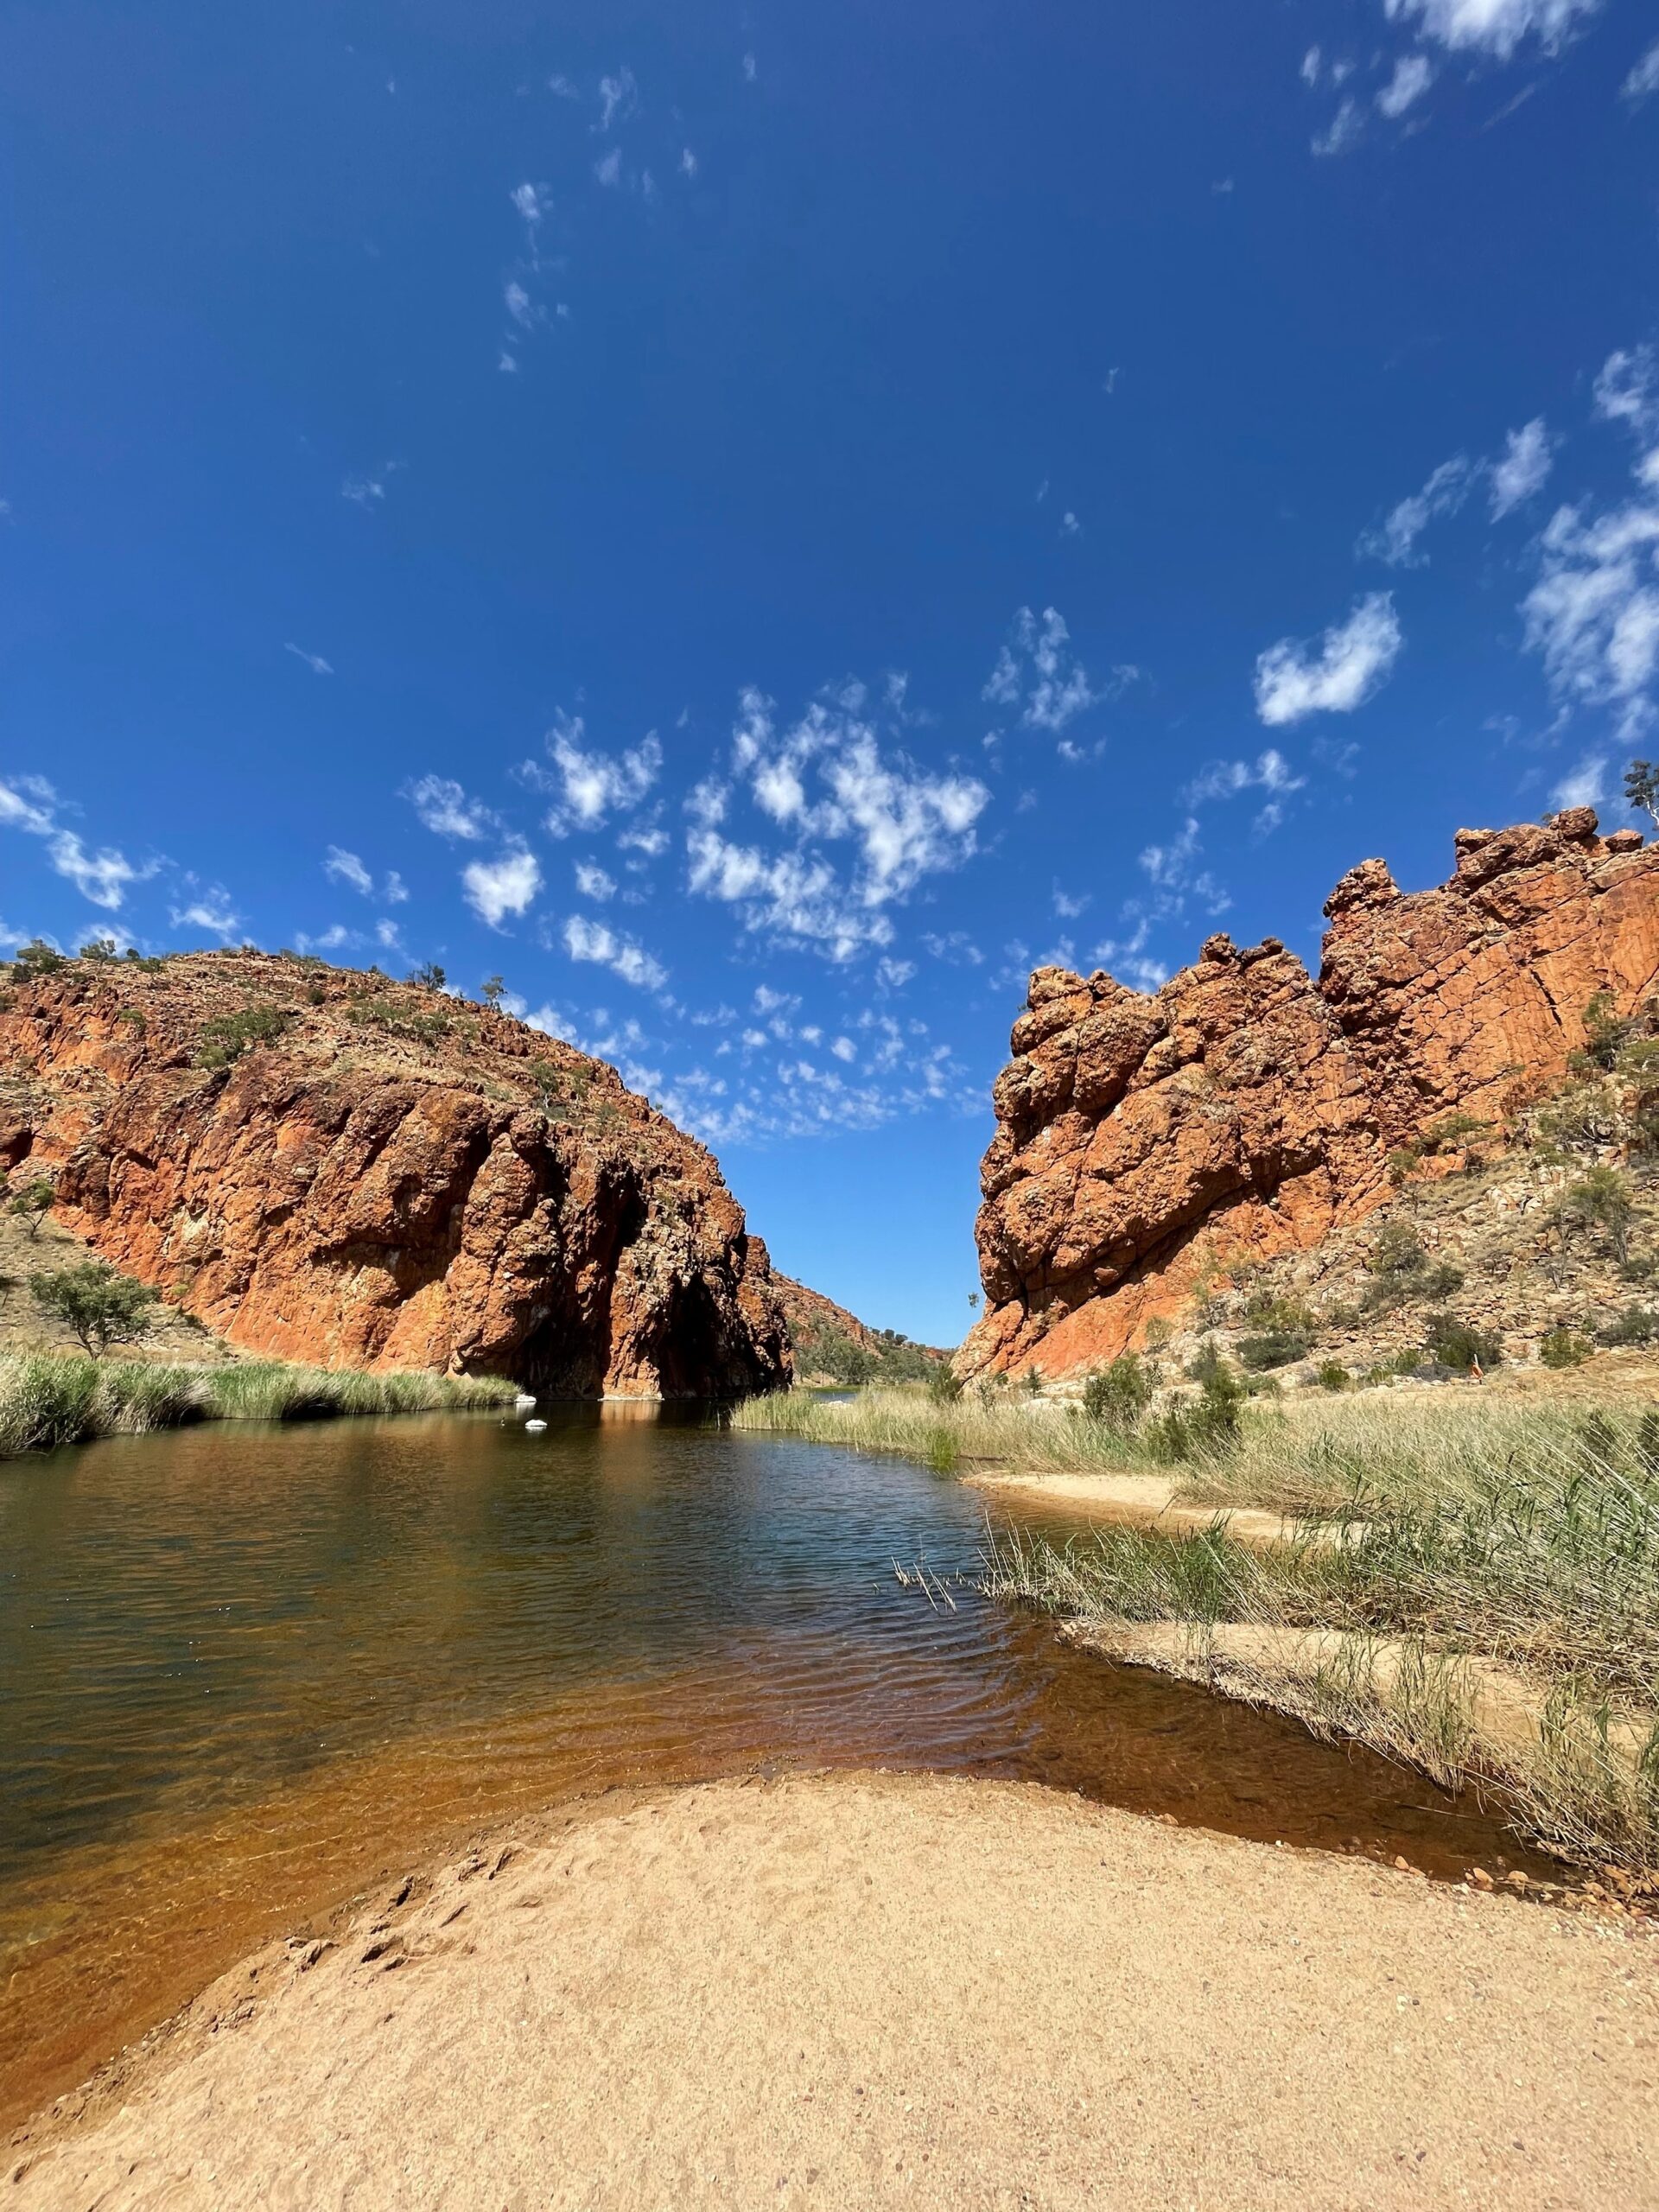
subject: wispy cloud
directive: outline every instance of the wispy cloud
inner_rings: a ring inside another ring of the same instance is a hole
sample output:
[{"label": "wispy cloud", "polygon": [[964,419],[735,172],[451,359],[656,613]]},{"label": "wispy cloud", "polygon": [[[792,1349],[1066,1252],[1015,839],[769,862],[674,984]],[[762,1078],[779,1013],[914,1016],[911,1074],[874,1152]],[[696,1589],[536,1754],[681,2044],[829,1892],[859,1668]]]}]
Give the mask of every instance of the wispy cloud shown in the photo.
[{"label": "wispy cloud", "polygon": [[612,755],[588,745],[583,718],[560,713],[544,741],[554,766],[552,775],[535,762],[526,762],[522,772],[528,782],[558,793],[558,802],[545,818],[550,833],[563,836],[574,829],[595,830],[613,814],[632,812],[646,798],[660,774],[664,754],[656,732],[649,732],[638,746]]},{"label": "wispy cloud", "polygon": [[1254,689],[1257,715],[1268,726],[1286,726],[1316,712],[1353,712],[1371,696],[1390,673],[1404,641],[1390,593],[1371,593],[1358,599],[1346,621],[1328,628],[1316,642],[1281,639],[1258,656]]},{"label": "wispy cloud", "polygon": [[582,896],[601,903],[614,898],[617,888],[616,881],[603,868],[591,862],[579,862],[575,865],[574,873],[578,890]]},{"label": "wispy cloud", "polygon": [[1360,141],[1364,127],[1363,112],[1357,99],[1350,95],[1342,100],[1326,129],[1316,134],[1310,143],[1312,153],[1319,157],[1334,157],[1348,151]]},{"label": "wispy cloud", "polygon": [[1604,805],[1611,795],[1610,785],[1611,762],[1605,754],[1587,754],[1554,785],[1550,797],[1551,805],[1556,809]]},{"label": "wispy cloud", "polygon": [[373,877],[357,855],[331,844],[327,849],[323,867],[324,874],[332,880],[343,883],[366,898],[373,895]]},{"label": "wispy cloud", "polygon": [[1414,54],[1399,57],[1389,82],[1376,93],[1376,105],[1379,111],[1389,120],[1395,120],[1428,91],[1435,73],[1431,61],[1424,54]]},{"label": "wispy cloud", "polygon": [[601,77],[599,87],[601,117],[594,127],[600,133],[607,132],[619,116],[626,118],[637,104],[637,87],[632,70],[625,65],[619,67],[614,73]]},{"label": "wispy cloud", "polygon": [[58,817],[63,803],[50,783],[35,776],[18,776],[0,783],[0,828],[11,828],[44,840],[49,865],[92,903],[109,912],[120,910],[129,887],[155,876],[162,864],[155,859],[137,868],[119,849],[109,847],[89,851],[79,833],[62,826]]},{"label": "wispy cloud", "polygon": [[1550,688],[1565,705],[1610,706],[1615,712],[1621,739],[1632,739],[1654,721],[1656,675],[1659,672],[1659,455],[1649,454],[1637,464],[1635,497],[1597,512],[1586,502],[1560,507],[1544,531],[1537,547],[1541,574],[1522,604],[1528,647],[1541,655]]},{"label": "wispy cloud", "polygon": [[1419,539],[1433,520],[1457,513],[1467,498],[1475,473],[1466,455],[1459,454],[1435,467],[1421,491],[1401,500],[1377,526],[1363,533],[1355,548],[1357,556],[1376,558],[1391,566],[1421,566],[1427,557],[1419,550]]},{"label": "wispy cloud", "polygon": [[1504,454],[1491,467],[1491,511],[1493,519],[1500,519],[1535,495],[1548,480],[1553,466],[1554,443],[1541,416],[1508,434]]},{"label": "wispy cloud", "polygon": [[320,677],[331,676],[335,672],[331,664],[321,656],[309,652],[294,642],[285,643],[284,650],[304,664],[314,675]]},{"label": "wispy cloud", "polygon": [[[960,867],[976,850],[976,826],[990,795],[972,776],[926,770],[899,750],[883,750],[880,724],[865,686],[849,683],[820,697],[792,727],[778,727],[772,702],[753,688],[741,694],[731,760],[735,783],[764,817],[794,840],[791,849],[771,850],[728,836],[722,827],[732,794],[719,780],[704,781],[688,801],[690,881],[694,892],[737,908],[747,929],[802,941],[840,962],[867,946],[886,947],[893,935],[885,908],[906,897],[925,876]],[[845,879],[822,848],[849,845],[854,861]],[[888,712],[903,716],[902,693],[888,689]]]},{"label": "wispy cloud", "polygon": [[1507,61],[1526,41],[1534,40],[1545,53],[1556,53],[1577,28],[1599,12],[1603,0],[1384,0],[1384,13],[1392,20],[1418,22],[1421,35],[1450,49],[1488,54]]},{"label": "wispy cloud", "polygon": [[1603,419],[1619,424],[1637,435],[1645,436],[1659,429],[1659,365],[1652,346],[1643,345],[1630,349],[1618,349],[1608,357],[1596,378],[1593,397],[1596,411]]},{"label": "wispy cloud", "polygon": [[469,799],[461,785],[454,780],[427,774],[405,788],[403,794],[415,807],[422,824],[435,834],[452,840],[480,842],[499,825],[496,816],[480,803]]},{"label": "wispy cloud", "polygon": [[1633,66],[1621,86],[1621,96],[1634,105],[1659,92],[1659,41],[1656,41]]},{"label": "wispy cloud", "polygon": [[1092,688],[1086,671],[1071,651],[1068,626],[1060,613],[1052,606],[1045,609],[1039,620],[1030,607],[1020,607],[1014,619],[1011,642],[1004,645],[981,696],[995,704],[1018,709],[1020,726],[1059,734],[1079,715],[1109,695]]},{"label": "wispy cloud", "polygon": [[573,915],[565,923],[563,934],[563,945],[572,960],[603,966],[634,988],[659,991],[668,979],[668,970],[636,941],[587,916]]},{"label": "wispy cloud", "polygon": [[542,871],[535,855],[521,844],[513,844],[492,861],[474,861],[463,868],[461,880],[467,903],[489,927],[499,930],[508,917],[524,915],[543,887]]},{"label": "wispy cloud", "polygon": [[[232,904],[229,893],[220,884],[200,887],[187,905],[170,908],[171,923],[175,930],[195,929],[230,943],[242,929],[242,920]],[[185,878],[188,885],[194,880]]]}]

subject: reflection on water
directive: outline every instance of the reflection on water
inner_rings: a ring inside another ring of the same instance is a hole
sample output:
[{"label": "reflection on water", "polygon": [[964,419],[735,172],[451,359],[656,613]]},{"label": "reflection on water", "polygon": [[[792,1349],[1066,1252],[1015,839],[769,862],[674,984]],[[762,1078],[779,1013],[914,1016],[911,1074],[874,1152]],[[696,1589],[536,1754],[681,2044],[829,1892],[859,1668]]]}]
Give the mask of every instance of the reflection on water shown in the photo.
[{"label": "reflection on water", "polygon": [[256,1942],[454,1833],[578,1788],[782,1767],[880,1764],[1020,1777],[1255,1836],[1340,1846],[1357,1837],[1445,1872],[1502,1845],[1484,1822],[1379,1761],[1315,1744],[1291,1724],[1068,1651],[1044,1624],[958,1592],[954,1613],[898,1585],[891,1564],[923,1555],[945,1578],[974,1565],[984,1509],[976,1494],[904,1463],[604,1408],[572,1409],[538,1437],[492,1421],[430,1419],[277,1430],[220,1427],[111,1442],[0,1470],[0,2120],[63,2087]]}]

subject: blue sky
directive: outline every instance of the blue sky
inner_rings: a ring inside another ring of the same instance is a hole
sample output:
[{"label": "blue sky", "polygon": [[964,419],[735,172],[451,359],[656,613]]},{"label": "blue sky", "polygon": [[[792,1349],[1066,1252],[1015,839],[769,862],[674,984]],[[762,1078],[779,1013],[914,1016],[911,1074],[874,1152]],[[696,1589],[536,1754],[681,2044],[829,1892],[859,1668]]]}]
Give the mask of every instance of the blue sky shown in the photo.
[{"label": "blue sky", "polygon": [[1447,873],[1452,830],[1613,793],[1659,693],[1659,23],[1637,0],[1178,0],[1162,5],[531,6],[528,0],[293,0],[276,11],[167,0],[51,0],[0,17],[3,446],[0,448],[0,939],[289,945],[396,972],[435,957],[465,989],[499,971],[527,1014],[597,1052],[710,1144],[779,1262],[880,1323],[950,1342],[964,1328],[988,1095],[1031,963],[1057,957],[1152,988],[1217,927],[1317,955],[1323,894],[1353,861],[1380,852],[1411,887]]}]

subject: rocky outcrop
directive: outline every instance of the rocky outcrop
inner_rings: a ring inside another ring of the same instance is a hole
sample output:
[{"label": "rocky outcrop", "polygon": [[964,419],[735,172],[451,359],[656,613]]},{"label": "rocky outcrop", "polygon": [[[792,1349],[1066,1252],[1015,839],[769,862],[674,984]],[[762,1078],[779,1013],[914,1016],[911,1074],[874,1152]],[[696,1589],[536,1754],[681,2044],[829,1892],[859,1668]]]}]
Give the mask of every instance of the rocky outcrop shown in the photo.
[{"label": "rocky outcrop", "polygon": [[764,1252],[707,1151],[623,1085],[615,1071],[488,1007],[287,957],[226,953],[181,956],[153,967],[86,958],[0,994],[0,1166],[43,1170],[56,1179],[56,1217],[114,1264],[159,1288],[207,1326],[247,1350],[329,1365],[503,1374],[550,1396],[701,1396],[770,1388],[789,1379],[786,1329]]},{"label": "rocky outcrop", "polygon": [[881,1344],[878,1334],[851,1313],[820,1293],[774,1271],[773,1277],[791,1344],[796,1348],[812,1338],[826,1335],[842,1337],[864,1351],[876,1352]]},{"label": "rocky outcrop", "polygon": [[987,1312],[958,1356],[959,1372],[1039,1369],[1056,1376],[1111,1357],[1139,1340],[1147,1321],[1179,1312],[1205,1269],[1314,1245],[1339,1224],[1361,1218],[1389,1196],[1388,1155],[1453,1110],[1501,1126],[1522,1102],[1564,1072],[1591,996],[1605,990],[1623,1014],[1646,1001],[1659,976],[1659,855],[1630,830],[1600,838],[1594,812],[1580,807],[1541,825],[1458,832],[1456,874],[1440,888],[1402,895],[1382,861],[1364,861],[1341,880],[1325,907],[1331,922],[1318,980],[1275,938],[1244,950],[1219,935],[1154,996],[1052,967],[1036,971],[993,1098],[999,1127],[984,1160],[977,1235]]}]

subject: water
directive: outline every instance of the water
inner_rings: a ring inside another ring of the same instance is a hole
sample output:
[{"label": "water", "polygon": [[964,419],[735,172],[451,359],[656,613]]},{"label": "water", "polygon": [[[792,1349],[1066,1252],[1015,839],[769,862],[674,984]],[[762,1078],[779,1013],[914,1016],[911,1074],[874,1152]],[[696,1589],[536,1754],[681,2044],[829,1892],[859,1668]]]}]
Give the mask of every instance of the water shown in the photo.
[{"label": "water", "polygon": [[954,1612],[899,1586],[891,1564],[922,1556],[946,1580],[975,1566],[986,1509],[976,1492],[902,1462],[657,1418],[648,1408],[574,1408],[537,1438],[491,1419],[427,1419],[278,1429],[223,1426],[110,1442],[0,1469],[0,2121],[60,2091],[256,1944],[461,1834],[574,1790],[736,1772],[874,1764],[1016,1777],[1263,1839],[1381,1850],[1446,1874],[1506,1847],[1486,1820],[1368,1755],[1319,1745],[1290,1723],[1069,1650],[1046,1624],[957,1590]]}]

